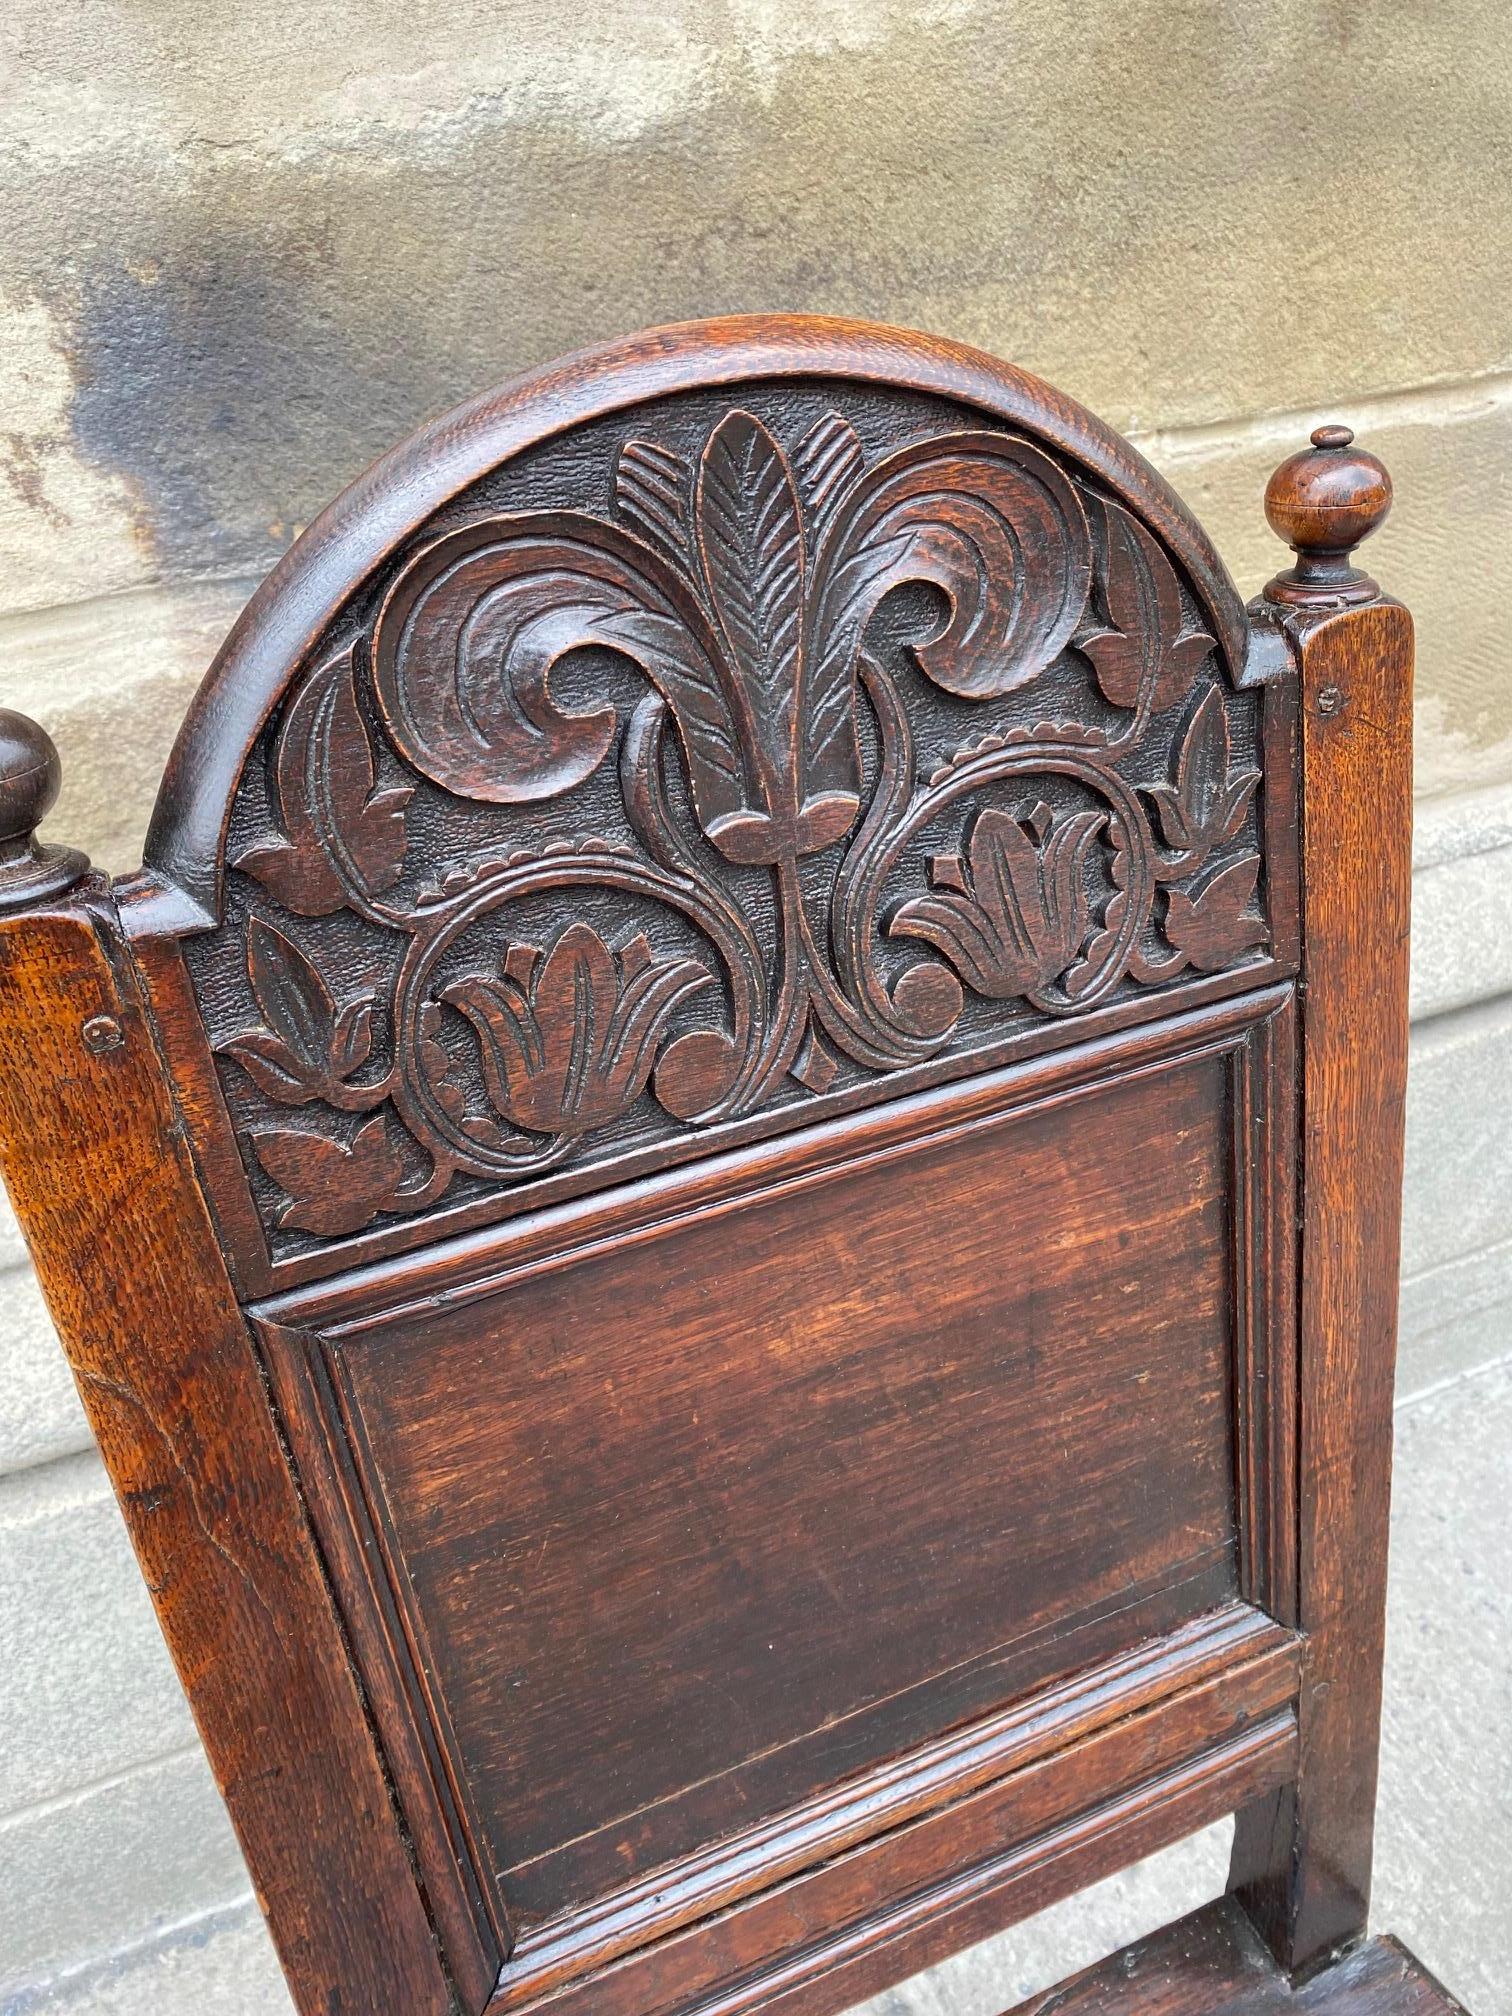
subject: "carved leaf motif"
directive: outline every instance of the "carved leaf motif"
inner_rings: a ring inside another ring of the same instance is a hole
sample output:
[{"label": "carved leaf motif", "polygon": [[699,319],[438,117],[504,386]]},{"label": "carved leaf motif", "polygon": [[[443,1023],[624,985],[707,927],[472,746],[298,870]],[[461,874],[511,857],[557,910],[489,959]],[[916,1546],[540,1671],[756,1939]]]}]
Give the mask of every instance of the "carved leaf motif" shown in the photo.
[{"label": "carved leaf motif", "polygon": [[[631,438],[601,473],[566,449],[573,491],[612,477],[613,515],[544,509],[476,517],[407,550],[364,642],[318,664],[292,696],[237,816],[278,819],[240,864],[305,917],[355,907],[381,998],[342,1003],[323,970],[325,933],[233,907],[225,927],[247,961],[259,1025],[222,1041],[228,1090],[252,1158],[287,1195],[269,1215],[291,1230],[339,1237],[388,1210],[426,1208],[455,1179],[512,1183],[567,1163],[597,1128],[596,1162],[665,1138],[646,1096],[689,1127],[749,1115],[776,1098],[866,1096],[858,1077],[966,1055],[1006,1026],[965,991],[1059,1017],[1183,972],[1227,967],[1265,939],[1258,855],[1235,862],[1258,773],[1231,767],[1230,723],[1251,721],[1250,703],[1207,681],[1208,636],[1184,629],[1187,590],[1159,540],[1044,447],[990,426],[921,436],[912,412],[871,466],[855,427],[837,412],[789,433],[737,408],[693,439],[684,406],[666,440]],[[426,873],[404,880],[406,789],[379,789],[397,755],[455,799],[541,807],[522,821],[425,796]],[[560,660],[582,648],[619,653],[647,687],[629,720],[574,667],[569,707],[552,690]],[[1056,666],[1068,644],[1081,648],[1123,723],[1080,718]],[[920,841],[948,817],[960,840],[929,862],[929,886],[894,910]],[[616,944],[603,919],[634,912],[681,919],[655,953],[644,935]],[[533,939],[469,975],[468,935],[524,931]],[[386,1116],[327,1122],[334,1140],[267,1103]],[[973,732],[929,684],[963,702],[1000,701]],[[1000,806],[1026,779],[1050,801],[1016,817]],[[928,592],[872,625],[884,597],[916,584]],[[569,801],[617,746],[617,777]],[[1035,708],[1022,691],[1050,669],[1054,694]],[[678,1011],[719,973],[718,1005]],[[221,966],[206,1003],[236,998]],[[750,395],[791,411],[786,390]]]},{"label": "carved leaf motif", "polygon": [[617,507],[641,538],[581,513],[536,513],[480,521],[437,539],[413,558],[387,595],[373,636],[374,683],[394,742],[426,776],[462,795],[502,804],[549,799],[585,780],[605,757],[616,727],[612,709],[575,713],[558,706],[548,684],[554,663],[576,646],[602,644],[631,656],[670,705],[685,749],[699,825],[729,860],[764,865],[829,846],[849,831],[859,809],[861,770],[856,724],[856,660],[865,626],[881,597],[906,581],[935,583],[950,600],[947,624],[914,651],[921,668],[945,690],[976,699],[1007,692],[1037,676],[1069,640],[1085,604],[1091,562],[1086,518],[1074,488],[1050,458],[1027,442],[991,433],[958,433],[899,449],[868,472],[854,429],[836,415],[819,423],[800,444],[801,468],[820,545],[809,552],[793,467],[766,426],[736,408],[707,437],[692,490],[691,538],[681,522],[689,482],[681,456],[642,439],[627,443],[616,468]]},{"label": "carved leaf motif", "polygon": [[794,454],[794,466],[802,496],[819,521],[823,519],[835,501],[857,481],[864,470],[864,454],[854,427],[839,414],[829,412],[807,431]]},{"label": "carved leaf motif", "polygon": [[1193,713],[1179,748],[1174,784],[1150,786],[1148,794],[1156,806],[1166,846],[1203,857],[1233,836],[1241,822],[1261,775],[1255,768],[1229,776],[1230,744],[1227,714],[1219,688],[1211,686]]},{"label": "carved leaf motif", "polygon": [[271,1029],[312,1069],[320,1068],[329,1059],[334,1037],[335,1005],[317,969],[304,953],[264,918],[253,917],[248,932],[248,966],[254,995]]},{"label": "carved leaf motif", "polygon": [[658,1044],[677,1005],[712,980],[706,968],[692,958],[654,959],[644,936],[637,935],[613,955],[593,928],[579,921],[562,932],[547,954],[528,944],[511,947],[500,976],[472,975],[448,985],[443,998],[470,1020],[479,1038],[486,1085],[494,1108],[516,1127],[544,1134],[578,1133],[613,1119],[639,1095],[649,1077]]},{"label": "carved leaf motif", "polygon": [[922,939],[942,951],[974,992],[999,1000],[1027,994],[1057,979],[1078,955],[1088,928],[1087,858],[1107,816],[1083,811],[1057,822],[1043,802],[1022,822],[995,808],[978,813],[970,833],[967,865],[956,854],[933,857],[930,877],[938,894],[907,902],[891,920],[890,935]]},{"label": "carved leaf motif", "polygon": [[802,532],[797,499],[785,457],[764,426],[739,409],[729,414],[709,437],[700,466],[698,493],[698,537],[709,593],[736,670],[738,683],[758,719],[791,726],[797,698],[799,636],[804,574]]},{"label": "carved leaf motif", "polygon": [[738,409],[728,414],[708,440],[701,460],[697,494],[697,533],[707,592],[728,653],[736,709],[757,770],[758,799],[708,829],[723,853],[737,861],[772,863],[790,851],[803,854],[825,846],[846,832],[859,806],[859,759],[855,740],[851,667],[835,663],[817,692],[804,681],[805,548],[797,492],[786,457],[765,427]]},{"label": "carved leaf motif", "polygon": [[1101,690],[1114,706],[1132,710],[1143,704],[1156,713],[1176,703],[1188,692],[1214,641],[1205,631],[1184,632],[1181,597],[1172,564],[1151,534],[1121,506],[1108,501],[1102,505],[1106,550],[1100,586],[1109,624],[1083,630],[1075,641],[1093,663]]},{"label": "carved leaf motif", "polygon": [[378,789],[373,747],[356,697],[353,653],[348,648],[309,676],[288,708],[278,736],[273,767],[273,796],[285,837],[245,850],[233,864],[260,881],[283,905],[301,916],[324,916],[344,907],[350,899],[349,876],[371,894],[392,887],[402,872],[406,846],[404,810],[413,794],[409,786]]},{"label": "carved leaf motif", "polygon": [[866,625],[884,595],[907,582],[931,583],[945,594],[950,612],[942,628],[912,649],[920,669],[941,689],[966,698],[999,697],[1036,679],[1068,643],[1085,608],[1092,564],[1086,516],[1074,488],[1051,460],[1028,442],[988,432],[961,432],[900,448],[863,475],[839,503],[816,556],[813,607],[814,651],[852,666]]},{"label": "carved leaf motif", "polygon": [[288,1195],[288,1202],[277,1208],[276,1223],[326,1236],[346,1234],[365,1227],[377,1213],[398,1203],[405,1173],[402,1157],[390,1141],[385,1118],[379,1114],[361,1127],[350,1143],[297,1129],[253,1129],[248,1136],[262,1168]]},{"label": "carved leaf motif", "polygon": [[704,650],[676,615],[638,608],[600,623],[596,640],[618,646],[642,664],[671,707],[686,751],[700,822],[712,838],[743,816],[745,787],[739,730],[711,650]]},{"label": "carved leaf motif", "polygon": [[255,915],[248,926],[247,963],[253,993],[266,1027],[237,1036],[221,1046],[222,1053],[232,1055],[267,1094],[284,1104],[302,1104],[318,1099],[346,1105],[372,1103],[382,1091],[370,1095],[345,1083],[371,1054],[371,1002],[354,1001],[338,1008],[320,973],[301,950],[264,918]]},{"label": "carved leaf motif", "polygon": [[459,796],[496,804],[532,803],[559,796],[591,776],[611,747],[618,719],[612,705],[575,713],[558,705],[549,678],[564,653],[588,644],[612,648],[635,660],[672,707],[685,748],[699,821],[707,832],[744,806],[741,743],[719,666],[720,646],[690,585],[660,554],[616,528],[579,513],[536,513],[478,521],[439,538],[416,554],[389,592],[378,617],[373,644],[374,683],[394,742],[422,773]]},{"label": "carved leaf motif", "polygon": [[1163,930],[1170,943],[1199,971],[1216,972],[1264,940],[1268,933],[1263,918],[1246,912],[1256,890],[1261,861],[1259,854],[1250,854],[1213,874],[1191,895],[1177,889],[1169,893]]},{"label": "carved leaf motif", "polygon": [[616,464],[615,493],[618,510],[656,549],[684,568],[690,563],[686,530],[692,483],[691,473],[682,455],[653,441],[637,438],[627,442]]}]

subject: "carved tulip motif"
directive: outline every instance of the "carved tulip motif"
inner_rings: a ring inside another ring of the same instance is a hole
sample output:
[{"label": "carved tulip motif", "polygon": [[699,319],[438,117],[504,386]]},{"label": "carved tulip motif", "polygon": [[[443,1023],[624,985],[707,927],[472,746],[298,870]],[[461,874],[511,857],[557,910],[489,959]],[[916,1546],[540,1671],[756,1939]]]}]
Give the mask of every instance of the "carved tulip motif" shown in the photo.
[{"label": "carved tulip motif", "polygon": [[1088,856],[1107,815],[1085,811],[1056,822],[1047,804],[1039,803],[1024,821],[994,808],[979,813],[971,827],[965,864],[957,854],[935,855],[929,864],[935,894],[906,903],[891,920],[891,934],[924,940],[942,951],[973,991],[996,1000],[1032,994],[1059,978],[1078,956],[1088,930],[1089,905],[1085,871]]},{"label": "carved tulip motif", "polygon": [[487,1093],[496,1111],[514,1126],[543,1134],[577,1134],[616,1118],[644,1088],[670,1016],[685,998],[711,982],[709,972],[693,958],[653,959],[646,937],[637,934],[614,954],[591,926],[576,922],[560,934],[548,952],[522,943],[510,947],[500,977],[472,975],[445,988],[442,998],[464,1015],[478,1033]]}]

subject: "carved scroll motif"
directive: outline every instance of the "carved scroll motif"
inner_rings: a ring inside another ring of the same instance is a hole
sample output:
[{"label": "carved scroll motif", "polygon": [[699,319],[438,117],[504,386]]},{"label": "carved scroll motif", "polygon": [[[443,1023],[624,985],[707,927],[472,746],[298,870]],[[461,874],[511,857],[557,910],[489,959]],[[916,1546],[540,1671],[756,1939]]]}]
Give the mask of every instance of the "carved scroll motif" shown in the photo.
[{"label": "carved scroll motif", "polygon": [[[698,453],[634,438],[617,455],[612,512],[489,513],[431,540],[401,566],[367,632],[302,678],[275,726],[260,833],[232,858],[259,890],[241,934],[253,1024],[217,1033],[230,1097],[278,1227],[327,1238],[433,1203],[460,1177],[518,1183],[659,1112],[661,1132],[738,1118],[797,1086],[822,1093],[842,1069],[887,1074],[962,1044],[973,1001],[1066,1018],[1125,988],[1226,967],[1263,945],[1258,852],[1245,839],[1258,772],[1235,762],[1210,638],[1188,622],[1173,564],[1145,528],[1020,437],[980,430],[936,435],[869,460],[849,422],[830,413],[790,445],[738,407],[707,430]],[[564,815],[556,839],[512,852],[483,846],[438,876],[417,836],[423,800],[493,807],[603,806],[606,777],[618,795],[612,831]],[[584,649],[611,653],[642,682],[638,702],[571,705],[556,691],[565,659]],[[362,924],[377,977],[356,993],[323,965],[321,930],[296,924],[344,912]],[[873,618],[895,589],[923,586],[944,608],[900,654],[873,646]],[[982,713],[981,731],[921,758],[916,693],[933,689]],[[1015,696],[1065,667],[1080,668],[1087,697],[1081,719],[1044,720]],[[1174,718],[1160,781],[1148,783],[1151,725]]]}]

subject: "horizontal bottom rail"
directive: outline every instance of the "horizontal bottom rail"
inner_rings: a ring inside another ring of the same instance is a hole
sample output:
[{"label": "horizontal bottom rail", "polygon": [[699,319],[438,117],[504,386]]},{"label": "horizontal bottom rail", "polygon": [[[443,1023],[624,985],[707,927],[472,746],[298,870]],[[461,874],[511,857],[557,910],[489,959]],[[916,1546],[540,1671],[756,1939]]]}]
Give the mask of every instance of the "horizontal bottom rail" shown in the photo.
[{"label": "horizontal bottom rail", "polygon": [[1224,1898],[1153,1934],[1014,2009],[1011,2016],[1103,2016],[1466,2016],[1461,2004],[1405,1949],[1392,1938],[1373,1938],[1294,1989],[1233,1898]]}]

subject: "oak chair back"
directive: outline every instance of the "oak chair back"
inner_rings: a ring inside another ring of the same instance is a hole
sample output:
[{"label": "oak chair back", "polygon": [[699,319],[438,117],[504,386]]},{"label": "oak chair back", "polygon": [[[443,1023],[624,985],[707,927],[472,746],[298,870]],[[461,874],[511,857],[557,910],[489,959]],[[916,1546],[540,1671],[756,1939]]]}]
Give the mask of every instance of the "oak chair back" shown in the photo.
[{"label": "oak chair back", "polygon": [[665,331],[581,355],[450,415],[371,470],[308,530],[252,601],[196,696],[163,783],[141,873],[111,885],[33,837],[57,780],[47,738],[10,716],[0,758],[0,1130],[7,1178],[301,2012],[679,2016],[832,2011],[1225,1812],[1240,1813],[1232,1888],[1285,1967],[1305,1971],[1364,1927],[1378,1714],[1405,1034],[1411,626],[1349,559],[1390,501],[1381,466],[1330,429],[1279,472],[1268,503],[1297,560],[1248,611],[1199,525],[1119,437],[1041,383],[956,344],[826,320],[750,318]]}]

